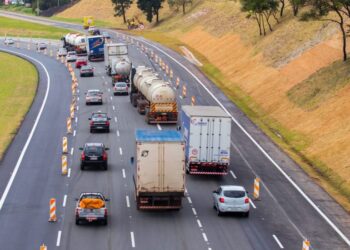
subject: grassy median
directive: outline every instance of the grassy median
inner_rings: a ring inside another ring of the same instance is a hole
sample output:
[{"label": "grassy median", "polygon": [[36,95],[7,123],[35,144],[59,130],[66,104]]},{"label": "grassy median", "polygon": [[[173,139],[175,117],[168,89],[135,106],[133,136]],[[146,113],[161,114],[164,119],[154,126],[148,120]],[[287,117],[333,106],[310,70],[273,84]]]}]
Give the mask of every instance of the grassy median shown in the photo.
[{"label": "grassy median", "polygon": [[15,56],[0,52],[0,111],[0,159],[2,158],[4,153],[14,137],[15,136],[20,125],[31,105],[35,96],[38,82],[38,74],[36,68],[30,63],[25,60]]}]

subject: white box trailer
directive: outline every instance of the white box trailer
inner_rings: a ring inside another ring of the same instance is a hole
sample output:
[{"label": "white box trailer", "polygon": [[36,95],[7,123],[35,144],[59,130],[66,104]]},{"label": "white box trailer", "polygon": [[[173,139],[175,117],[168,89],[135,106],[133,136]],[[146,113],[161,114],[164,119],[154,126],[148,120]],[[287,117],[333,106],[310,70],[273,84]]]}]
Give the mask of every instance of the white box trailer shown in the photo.
[{"label": "white box trailer", "polygon": [[186,172],[190,174],[203,175],[225,175],[228,173],[228,169],[230,162],[230,151],[231,129],[231,118],[224,110],[217,106],[189,106],[183,105],[182,110],[181,119],[182,123],[181,128],[186,144],[185,152],[186,166]]},{"label": "white box trailer", "polygon": [[137,209],[180,209],[185,187],[185,157],[184,150],[185,146],[182,135],[177,131],[170,130],[168,131],[164,130],[160,131],[156,130],[136,130],[136,171],[134,178],[136,193]]}]

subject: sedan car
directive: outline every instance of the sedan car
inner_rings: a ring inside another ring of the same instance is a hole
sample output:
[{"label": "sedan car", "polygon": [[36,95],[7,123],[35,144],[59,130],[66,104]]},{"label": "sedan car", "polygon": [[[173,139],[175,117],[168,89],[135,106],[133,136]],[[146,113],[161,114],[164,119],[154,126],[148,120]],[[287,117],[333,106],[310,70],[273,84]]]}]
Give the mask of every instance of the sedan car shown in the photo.
[{"label": "sedan car", "polygon": [[47,47],[46,43],[42,42],[39,42],[37,45],[37,50],[43,50],[47,49]]},{"label": "sedan car", "polygon": [[84,66],[88,64],[87,58],[85,57],[77,57],[75,64],[76,69],[77,68],[81,68],[81,66]]},{"label": "sedan car", "polygon": [[224,213],[232,212],[236,212],[243,213],[247,218],[249,215],[249,209],[250,207],[249,202],[249,198],[246,191],[244,187],[240,186],[226,185],[224,186],[220,186],[217,190],[213,191],[214,210],[215,208],[219,217],[221,215]]},{"label": "sedan car", "polygon": [[117,82],[114,84],[113,91],[114,95],[119,95],[121,94],[128,95],[128,87],[127,83],[123,82]]},{"label": "sedan car", "polygon": [[13,45],[15,43],[13,39],[11,38],[5,38],[4,43],[6,45]]},{"label": "sedan car", "polygon": [[87,64],[88,65],[82,65],[80,69],[80,77],[88,76],[93,77],[94,75],[94,69],[91,65]]},{"label": "sedan car", "polygon": [[63,57],[61,56],[65,57],[67,54],[67,50],[64,48],[59,48],[58,52],[57,53],[59,57]]},{"label": "sedan car", "polygon": [[84,170],[86,166],[94,166],[107,170],[108,166],[108,156],[106,151],[109,150],[103,143],[85,143],[84,147],[78,149],[82,150],[81,157],[81,165],[80,163],[81,170]]},{"label": "sedan car", "polygon": [[77,59],[77,53],[74,51],[69,51],[67,54],[66,58],[67,62],[75,62]]},{"label": "sedan car", "polygon": [[92,113],[91,117],[89,118],[90,122],[90,133],[92,133],[98,130],[107,132],[108,134],[110,130],[110,122],[108,122],[112,119],[108,117],[107,113],[95,112],[97,113]]},{"label": "sedan car", "polygon": [[106,39],[111,39],[111,37],[109,33],[107,32],[102,32],[102,36]]},{"label": "sedan car", "polygon": [[98,104],[102,105],[103,103],[103,92],[97,89],[91,89],[86,92],[86,98],[85,96],[86,105],[94,104]]}]

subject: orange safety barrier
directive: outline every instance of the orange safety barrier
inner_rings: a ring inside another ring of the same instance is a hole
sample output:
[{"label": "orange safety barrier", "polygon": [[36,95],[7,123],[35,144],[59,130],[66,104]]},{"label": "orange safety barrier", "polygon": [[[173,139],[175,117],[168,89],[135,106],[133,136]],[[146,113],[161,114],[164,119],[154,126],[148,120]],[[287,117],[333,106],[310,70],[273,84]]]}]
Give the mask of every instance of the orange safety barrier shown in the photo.
[{"label": "orange safety barrier", "polygon": [[[69,116],[67,119],[67,134],[71,134],[72,132],[72,128],[71,119]],[[74,117],[74,114],[73,115]]]},{"label": "orange safety barrier", "polygon": [[50,213],[49,222],[55,222],[57,221],[56,210],[56,200],[55,198],[51,198],[50,201]]},{"label": "orange safety barrier", "polygon": [[68,171],[68,170],[67,156],[66,155],[62,155],[62,165],[61,167],[62,175],[67,175]]},{"label": "orange safety barrier", "polygon": [[196,101],[195,96],[192,96],[191,99],[191,105],[194,106]]},{"label": "orange safety barrier", "polygon": [[183,85],[182,92],[182,97],[185,98],[187,94],[187,89],[185,85]]},{"label": "orange safety barrier", "polygon": [[309,250],[310,248],[310,243],[306,238],[303,242],[302,250]]},{"label": "orange safety barrier", "polygon": [[47,250],[47,246],[43,244],[40,246],[40,250]]},{"label": "orange safety barrier", "polygon": [[254,187],[253,196],[255,200],[258,200],[260,196],[260,178],[256,177],[254,181]]},{"label": "orange safety barrier", "polygon": [[63,137],[62,144],[62,152],[63,154],[67,154],[68,152],[68,142],[67,137]]}]

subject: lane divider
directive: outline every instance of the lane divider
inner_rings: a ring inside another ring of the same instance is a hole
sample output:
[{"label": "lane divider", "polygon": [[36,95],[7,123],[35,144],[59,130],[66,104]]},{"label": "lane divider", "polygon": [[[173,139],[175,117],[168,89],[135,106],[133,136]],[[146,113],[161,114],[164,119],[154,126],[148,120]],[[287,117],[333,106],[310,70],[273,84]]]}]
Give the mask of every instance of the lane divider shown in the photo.
[{"label": "lane divider", "polygon": [[62,171],[62,175],[67,175],[68,171],[68,166],[67,155],[62,155],[62,164],[61,169]]},{"label": "lane divider", "polygon": [[63,137],[62,144],[62,152],[63,154],[67,154],[68,152],[68,142],[67,137]]},{"label": "lane divider", "polygon": [[253,194],[254,200],[260,200],[260,178],[256,177],[254,180],[254,189]]},{"label": "lane divider", "polygon": [[71,119],[69,116],[67,119],[67,134],[71,134],[72,132],[72,128]]},{"label": "lane divider", "polygon": [[49,216],[50,214],[49,221],[50,222],[55,222],[57,221],[56,210],[56,200],[55,198],[51,198],[50,201],[50,211]]}]

